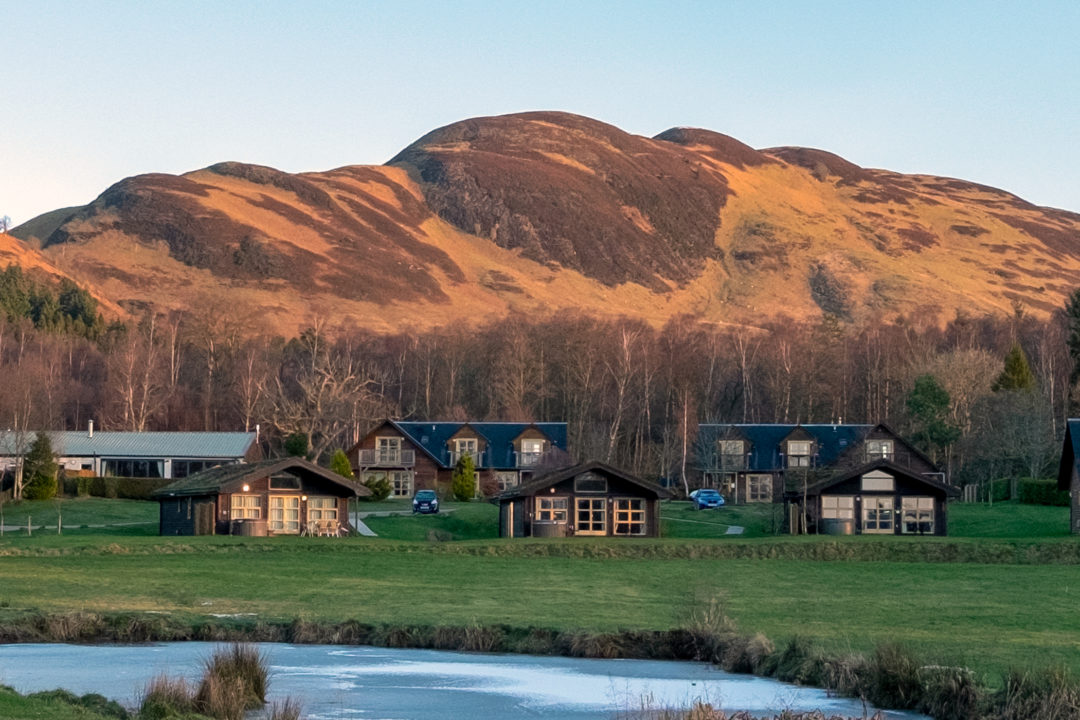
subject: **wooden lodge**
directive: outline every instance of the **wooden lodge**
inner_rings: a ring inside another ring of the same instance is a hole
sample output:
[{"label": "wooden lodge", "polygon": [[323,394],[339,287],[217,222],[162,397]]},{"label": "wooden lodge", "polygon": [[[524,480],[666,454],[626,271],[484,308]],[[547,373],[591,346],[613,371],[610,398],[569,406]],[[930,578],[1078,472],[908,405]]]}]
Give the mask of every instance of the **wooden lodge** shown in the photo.
[{"label": "wooden lodge", "polygon": [[879,459],[800,490],[790,490],[785,494],[788,527],[793,534],[804,533],[838,535],[866,534],[901,535],[947,535],[947,500],[960,494],[958,489],[939,480],[937,474],[918,474],[887,459]]},{"label": "wooden lodge", "polygon": [[1080,460],[1080,419],[1067,419],[1066,428],[1058,474],[1058,489],[1070,492],[1070,529],[1072,534],[1080,535],[1080,468],[1078,464]]},{"label": "wooden lodge", "polygon": [[200,472],[163,487],[151,496],[158,501],[161,535],[333,535],[345,533],[348,529],[348,502],[350,498],[371,495],[367,488],[301,458],[291,457],[248,464],[225,465]]},{"label": "wooden lodge", "polygon": [[671,496],[666,489],[599,462],[594,461],[558,470],[533,479],[499,495],[493,501],[499,503],[499,531],[501,537],[557,537],[582,536],[656,537],[660,535],[660,499]]},{"label": "wooden lodge", "polygon": [[567,424],[559,422],[489,422],[401,421],[388,419],[380,423],[346,452],[355,475],[363,483],[386,478],[390,482],[393,497],[410,497],[419,489],[436,489],[449,486],[454,466],[463,455],[471,456],[476,473],[476,495],[491,496],[528,481],[553,455],[565,460],[567,447]]}]

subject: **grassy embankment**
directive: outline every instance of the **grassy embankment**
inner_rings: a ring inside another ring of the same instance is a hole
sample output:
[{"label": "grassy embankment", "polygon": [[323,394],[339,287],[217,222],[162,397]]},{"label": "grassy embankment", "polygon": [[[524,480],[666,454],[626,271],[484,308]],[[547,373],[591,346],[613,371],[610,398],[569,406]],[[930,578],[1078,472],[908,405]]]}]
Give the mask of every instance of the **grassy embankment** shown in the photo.
[{"label": "grassy embankment", "polygon": [[[761,538],[773,522],[767,507],[744,507],[697,513],[677,504],[665,505],[665,515],[709,524],[669,522],[670,534],[722,534],[730,523],[746,527],[746,535],[722,539],[511,541],[491,539],[496,508],[475,502],[436,516],[368,518],[380,538],[160,538],[130,534],[154,532],[154,525],[47,532],[8,534],[0,543],[0,625],[18,624],[34,613],[125,613],[195,625],[218,615],[217,623],[356,621],[392,625],[486,625],[604,632],[681,627],[704,597],[717,597],[742,632],[760,632],[780,644],[799,634],[832,651],[869,651],[881,641],[900,641],[934,662],[967,665],[994,677],[1010,666],[1061,664],[1080,672],[1080,624],[1075,613],[1076,567],[1075,541],[1065,536],[1067,510],[1005,504],[992,507],[957,505],[950,509],[952,538]],[[155,519],[157,505],[73,499],[63,503],[65,526],[73,517],[88,525],[107,516],[121,523]],[[18,509],[43,518],[55,502]],[[419,542],[430,538],[463,542]]]}]

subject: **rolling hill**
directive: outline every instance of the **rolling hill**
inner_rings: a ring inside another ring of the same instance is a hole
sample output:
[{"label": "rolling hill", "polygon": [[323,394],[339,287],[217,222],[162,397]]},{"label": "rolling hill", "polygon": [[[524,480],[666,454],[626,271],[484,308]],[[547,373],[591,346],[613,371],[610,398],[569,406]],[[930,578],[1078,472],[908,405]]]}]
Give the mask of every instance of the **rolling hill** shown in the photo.
[{"label": "rolling hill", "polygon": [[293,333],[316,320],[386,332],[482,322],[516,312],[535,317],[564,312],[636,317],[656,325],[684,313],[712,322],[754,325],[781,317],[812,320],[827,312],[856,325],[911,314],[947,321],[960,309],[970,314],[1009,312],[1014,300],[1039,316],[1051,312],[1080,281],[1080,214],[1036,206],[1004,191],[955,179],[866,169],[822,150],[788,147],[756,150],[719,132],[677,127],[648,139],[588,118],[558,112],[533,112],[461,121],[422,136],[383,166],[347,166],[323,172],[291,174],[258,165],[225,162],[182,175],[148,174],[121,180],[87,206],[49,212],[0,236],[0,259],[73,277],[107,302],[106,310],[135,315],[146,308],[225,311],[254,332]]}]

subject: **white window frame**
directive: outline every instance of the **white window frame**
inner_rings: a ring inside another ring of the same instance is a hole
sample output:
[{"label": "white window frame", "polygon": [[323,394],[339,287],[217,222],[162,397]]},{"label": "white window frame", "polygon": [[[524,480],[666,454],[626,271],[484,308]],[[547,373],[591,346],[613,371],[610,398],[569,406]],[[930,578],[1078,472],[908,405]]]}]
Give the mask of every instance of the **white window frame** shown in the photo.
[{"label": "white window frame", "polygon": [[500,492],[515,488],[520,484],[520,474],[516,471],[498,471],[495,473],[496,485]]},{"label": "white window frame", "polygon": [[813,445],[812,441],[802,440],[789,440],[786,445],[787,451],[787,467],[809,467],[813,449]]},{"label": "white window frame", "polygon": [[746,502],[773,502],[773,476],[769,474],[750,474],[746,476]]},{"label": "white window frame", "polygon": [[393,470],[386,473],[391,485],[391,497],[412,497],[414,490],[414,475],[413,471],[405,470]]},{"label": "white window frame", "polygon": [[614,510],[613,534],[621,536],[644,536],[647,532],[647,519],[646,500],[642,498],[615,498],[613,502]]},{"label": "white window frame", "polygon": [[381,464],[391,464],[400,463],[402,459],[402,438],[395,436],[380,436],[376,438],[376,460]]},{"label": "white window frame", "polygon": [[552,522],[558,524],[565,524],[568,522],[569,506],[569,498],[566,496],[536,496],[535,518],[537,522]]},{"label": "white window frame", "polygon": [[336,497],[326,496],[312,496],[308,498],[307,507],[307,519],[308,523],[312,523],[316,521],[338,521],[338,501]]},{"label": "white window frame", "polygon": [[[273,532],[284,534],[299,534],[301,529],[300,506],[300,497],[296,495],[269,495],[269,510],[268,529]],[[280,517],[275,517],[276,511],[280,511]]]},{"label": "white window frame", "polygon": [[830,519],[853,520],[855,516],[854,500],[854,496],[824,495],[821,498],[822,509],[821,510],[821,519]]},{"label": "white window frame", "polygon": [[[927,496],[904,496],[901,500],[901,534],[926,534],[931,535],[935,533],[935,501],[933,497]],[[914,529],[909,529],[909,522],[914,524]]]},{"label": "white window frame", "polygon": [[[262,498],[260,495],[244,494],[232,494],[230,497],[230,519],[234,520],[243,519],[261,519],[262,515]],[[190,517],[190,499],[189,501],[189,519]]]},{"label": "white window frame", "polygon": [[868,439],[866,442],[866,452],[868,461],[873,461],[881,459],[890,460],[894,458],[894,441],[891,439]]},{"label": "white window frame", "polygon": [[896,519],[895,502],[893,496],[864,496],[862,500],[862,534],[895,534],[895,525]]},{"label": "white window frame", "polygon": [[895,490],[895,479],[891,474],[880,471],[871,471],[861,476],[860,481],[860,487],[863,492],[891,492]]}]

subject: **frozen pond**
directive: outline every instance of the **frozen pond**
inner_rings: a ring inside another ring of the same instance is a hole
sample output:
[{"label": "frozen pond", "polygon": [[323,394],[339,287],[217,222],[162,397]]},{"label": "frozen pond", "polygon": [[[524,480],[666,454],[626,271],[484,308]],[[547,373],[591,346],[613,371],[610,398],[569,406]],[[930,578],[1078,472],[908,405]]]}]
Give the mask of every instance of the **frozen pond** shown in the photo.
[{"label": "frozen pond", "polygon": [[[390,720],[466,720],[534,717],[571,720],[605,720],[641,706],[643,698],[650,698],[654,706],[684,707],[699,699],[727,709],[766,713],[784,709],[811,710],[862,717],[864,709],[858,701],[829,697],[821,690],[797,687],[770,680],[726,673],[701,663],[624,660],[600,660],[512,655],[494,655],[350,646],[259,644],[272,666],[270,699],[291,695],[300,699],[308,720],[353,719]],[[81,646],[54,644],[0,645],[0,682],[25,693],[62,687],[79,694],[95,692],[134,706],[142,688],[149,679],[160,673],[198,678],[202,662],[217,646],[209,643],[172,643],[130,646]],[[918,718],[911,713],[888,713],[889,718]]]}]

